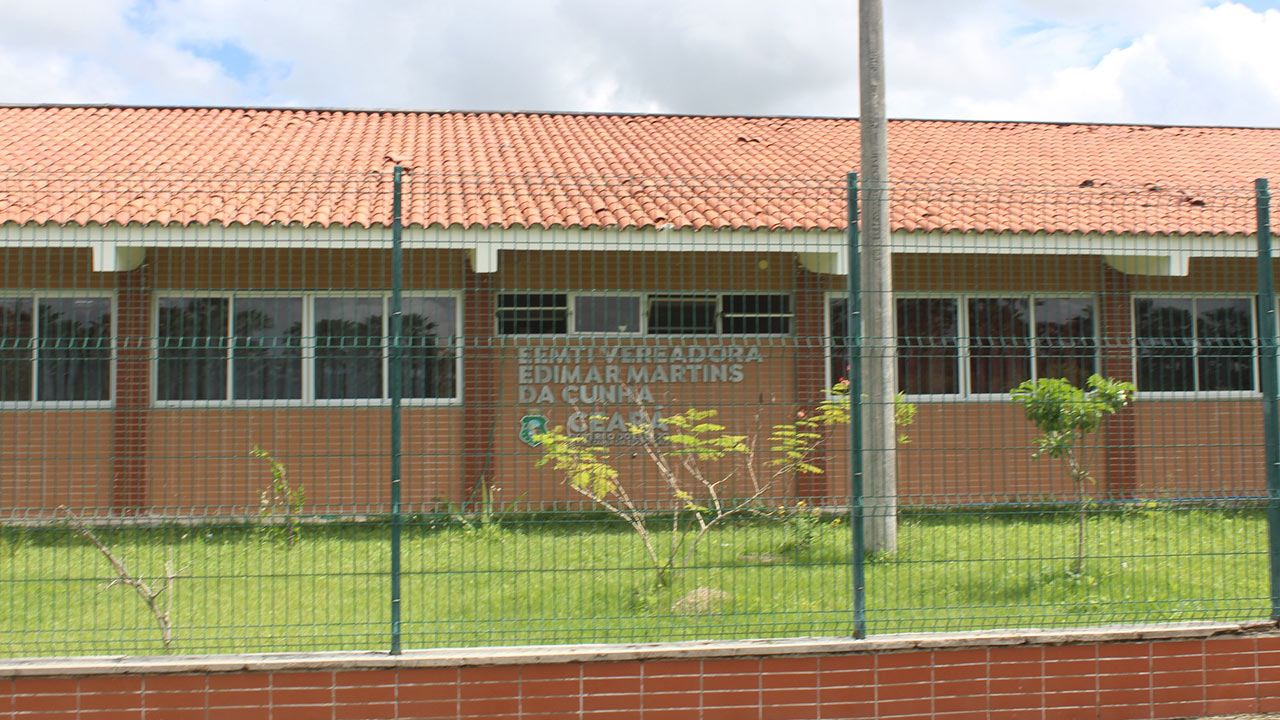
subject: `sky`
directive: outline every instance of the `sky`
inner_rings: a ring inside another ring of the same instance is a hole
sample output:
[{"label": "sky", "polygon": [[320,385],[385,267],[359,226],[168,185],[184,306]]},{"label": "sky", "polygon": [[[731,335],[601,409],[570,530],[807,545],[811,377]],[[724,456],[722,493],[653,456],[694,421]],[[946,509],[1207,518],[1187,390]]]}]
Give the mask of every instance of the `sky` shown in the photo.
[{"label": "sky", "polygon": [[[642,112],[681,114],[852,116],[858,115],[857,0],[91,0],[0,0],[0,104],[93,103],[137,105],[395,108],[399,109]],[[1280,0],[884,0],[887,113],[890,117],[1280,127]]]}]

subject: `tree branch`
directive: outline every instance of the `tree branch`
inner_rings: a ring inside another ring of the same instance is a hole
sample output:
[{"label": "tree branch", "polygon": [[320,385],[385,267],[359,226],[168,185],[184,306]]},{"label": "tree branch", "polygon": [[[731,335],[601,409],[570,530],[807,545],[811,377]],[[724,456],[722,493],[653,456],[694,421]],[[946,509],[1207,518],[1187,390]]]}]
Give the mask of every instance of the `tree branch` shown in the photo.
[{"label": "tree branch", "polygon": [[[165,575],[160,585],[155,587],[129,572],[123,561],[116,557],[106,545],[90,530],[88,526],[64,506],[62,508],[66,513],[72,531],[88,540],[108,561],[118,576],[107,584],[106,588],[121,584],[131,587],[149,609],[161,630],[163,643],[167,652],[172,648],[172,634],[171,613],[174,581],[180,576],[181,571],[174,568],[172,547],[168,547],[168,555],[165,565]],[[157,601],[161,595],[165,595],[165,604],[162,610]]]}]

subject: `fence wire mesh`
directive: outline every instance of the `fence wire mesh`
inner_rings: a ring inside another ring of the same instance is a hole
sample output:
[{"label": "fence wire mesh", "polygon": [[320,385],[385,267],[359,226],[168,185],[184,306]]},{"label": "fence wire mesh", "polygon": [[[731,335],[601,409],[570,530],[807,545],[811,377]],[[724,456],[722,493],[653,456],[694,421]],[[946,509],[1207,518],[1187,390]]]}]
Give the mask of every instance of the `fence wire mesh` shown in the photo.
[{"label": "fence wire mesh", "polygon": [[[6,655],[272,651],[804,636],[1262,618],[1272,615],[1260,340],[1271,318],[1260,305],[1254,188],[892,185],[892,322],[881,327],[858,314],[861,336],[849,337],[851,310],[875,298],[849,293],[846,179],[407,175],[209,174],[0,174],[0,198],[34,212],[149,212],[153,225],[41,224],[0,226],[0,616]],[[871,357],[889,357],[899,395],[849,390],[850,371]],[[850,407],[890,418],[895,438],[850,440]],[[863,460],[863,496],[851,497],[854,452]],[[850,530],[853,509],[877,539],[865,543]],[[528,219],[527,226],[493,224],[501,213]],[[571,219],[543,226],[538,214]]]}]

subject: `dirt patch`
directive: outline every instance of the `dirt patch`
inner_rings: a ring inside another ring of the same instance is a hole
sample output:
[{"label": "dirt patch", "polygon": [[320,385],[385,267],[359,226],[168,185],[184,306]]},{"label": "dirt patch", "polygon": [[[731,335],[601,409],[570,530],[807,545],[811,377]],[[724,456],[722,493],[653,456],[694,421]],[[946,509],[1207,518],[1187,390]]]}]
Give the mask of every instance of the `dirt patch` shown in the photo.
[{"label": "dirt patch", "polygon": [[673,603],[671,608],[673,613],[682,614],[704,614],[718,611],[723,605],[733,599],[730,594],[721,590],[705,587],[697,587]]}]

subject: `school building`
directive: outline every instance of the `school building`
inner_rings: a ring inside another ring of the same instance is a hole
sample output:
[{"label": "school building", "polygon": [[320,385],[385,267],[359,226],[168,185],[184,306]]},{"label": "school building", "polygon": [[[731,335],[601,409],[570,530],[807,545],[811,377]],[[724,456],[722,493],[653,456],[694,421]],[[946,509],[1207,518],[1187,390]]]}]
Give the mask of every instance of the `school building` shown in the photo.
[{"label": "school building", "polygon": [[[431,512],[486,497],[527,508],[572,507],[579,499],[553,470],[537,467],[536,431],[557,425],[607,448],[625,472],[653,472],[626,425],[642,416],[715,408],[723,425],[751,438],[765,468],[769,429],[813,408],[845,370],[843,339],[848,267],[846,174],[859,168],[857,119],[83,106],[0,107],[0,507],[5,518],[45,518],[63,506],[81,514],[254,515],[270,472],[251,449],[264,448],[306,489],[309,509],[342,516],[384,512],[388,501],[393,217],[403,218],[403,486],[406,511]],[[1090,440],[1098,497],[1229,498],[1263,495],[1254,178],[1280,177],[1280,129],[895,120],[889,122],[895,338],[866,340],[896,349],[898,385],[919,411],[896,455],[902,504],[1055,500],[1073,496],[1071,478],[1057,461],[1032,459],[1035,433],[1007,392],[1026,378],[1104,375],[1137,383],[1137,399]],[[825,445],[822,474],[780,479],[770,499],[847,500],[847,446],[837,433]],[[729,477],[726,493],[760,479]],[[393,167],[405,169],[397,204]]]}]

